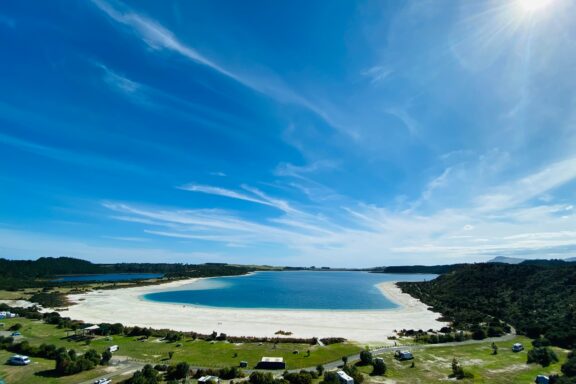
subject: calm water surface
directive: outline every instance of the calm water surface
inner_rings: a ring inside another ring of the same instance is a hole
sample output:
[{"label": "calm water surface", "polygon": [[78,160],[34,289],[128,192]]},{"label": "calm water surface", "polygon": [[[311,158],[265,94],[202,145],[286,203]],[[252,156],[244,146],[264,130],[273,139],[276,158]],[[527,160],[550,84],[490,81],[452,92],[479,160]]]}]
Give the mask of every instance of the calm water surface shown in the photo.
[{"label": "calm water surface", "polygon": [[135,273],[131,274],[105,274],[83,275],[66,276],[62,276],[56,279],[56,281],[66,282],[71,281],[122,281],[133,280],[146,279],[159,278],[163,276],[163,274],[141,273]]},{"label": "calm water surface", "polygon": [[381,274],[362,272],[329,272],[296,271],[292,272],[258,272],[250,275],[204,279],[196,283],[170,290],[143,295],[146,300],[214,307],[291,309],[376,310],[395,308],[397,305],[388,300],[376,287],[378,283],[389,281],[420,281],[433,279],[437,275],[393,274]]}]

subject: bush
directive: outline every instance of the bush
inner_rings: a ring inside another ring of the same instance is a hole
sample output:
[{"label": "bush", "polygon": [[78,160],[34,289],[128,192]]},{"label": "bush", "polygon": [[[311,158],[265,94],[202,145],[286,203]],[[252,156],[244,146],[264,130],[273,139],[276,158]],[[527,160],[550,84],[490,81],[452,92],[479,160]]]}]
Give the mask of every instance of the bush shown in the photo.
[{"label": "bush", "polygon": [[180,379],[184,378],[189,375],[190,368],[189,364],[188,364],[184,362],[181,362],[176,365],[172,365],[168,367],[166,375],[168,379]]},{"label": "bush", "polygon": [[17,323],[13,324],[10,328],[9,326],[9,331],[18,331],[22,328],[22,324],[20,323]]},{"label": "bush", "polygon": [[364,377],[361,373],[357,368],[357,367],[352,365],[352,366],[345,365],[342,370],[347,374],[354,379],[354,383],[356,384],[360,384],[364,381]]},{"label": "bush", "polygon": [[386,373],[387,367],[383,360],[384,359],[379,358],[374,360],[372,375],[383,375]]},{"label": "bush", "polygon": [[324,377],[322,383],[327,384],[339,384],[339,378],[337,374],[334,372],[328,371],[324,373]]},{"label": "bush", "polygon": [[527,359],[527,363],[539,363],[542,367],[546,367],[551,364],[559,361],[557,356],[554,351],[546,347],[537,347],[532,349],[528,352]]},{"label": "bush", "polygon": [[458,380],[465,379],[470,379],[474,378],[474,376],[471,372],[464,370],[464,369],[456,358],[454,358],[452,362],[452,374],[449,376]]},{"label": "bush", "polygon": [[360,361],[361,365],[368,365],[372,364],[373,360],[373,356],[371,352],[367,349],[360,352]]},{"label": "bush", "polygon": [[568,377],[576,377],[576,356],[573,356],[567,360],[567,362],[562,365],[561,370],[564,375]]},{"label": "bush", "polygon": [[303,371],[305,372],[295,373],[284,373],[283,378],[291,384],[311,384],[313,379],[312,375],[310,373]]},{"label": "bush", "polygon": [[100,363],[102,365],[107,365],[111,359],[112,358],[112,354],[109,350],[105,350],[102,354],[102,357]]}]

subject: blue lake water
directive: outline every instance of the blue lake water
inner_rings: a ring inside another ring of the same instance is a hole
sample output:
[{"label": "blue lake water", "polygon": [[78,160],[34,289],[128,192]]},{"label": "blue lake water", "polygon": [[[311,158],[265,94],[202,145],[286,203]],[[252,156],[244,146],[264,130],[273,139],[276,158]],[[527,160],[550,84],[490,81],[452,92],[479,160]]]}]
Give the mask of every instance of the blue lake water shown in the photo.
[{"label": "blue lake water", "polygon": [[78,281],[96,281],[100,282],[113,281],[118,281],[137,280],[146,279],[159,278],[163,276],[163,274],[143,273],[135,273],[131,274],[104,274],[84,275],[64,276],[58,277],[55,281],[63,282]]},{"label": "blue lake water", "polygon": [[373,310],[390,309],[398,306],[385,297],[375,285],[388,281],[420,281],[433,279],[437,275],[395,274],[381,274],[362,272],[334,272],[292,271],[290,272],[258,272],[250,275],[204,279],[192,284],[176,289],[147,294],[142,297],[148,300],[201,306],[239,308],[301,309],[312,310]]}]

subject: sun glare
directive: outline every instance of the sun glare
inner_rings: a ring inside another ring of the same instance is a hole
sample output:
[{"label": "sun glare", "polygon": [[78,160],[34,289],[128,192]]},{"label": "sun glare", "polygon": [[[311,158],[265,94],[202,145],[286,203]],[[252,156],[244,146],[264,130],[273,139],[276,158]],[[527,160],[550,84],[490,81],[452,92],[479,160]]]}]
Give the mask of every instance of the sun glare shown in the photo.
[{"label": "sun glare", "polygon": [[552,0],[518,0],[518,4],[521,10],[527,13],[532,13],[537,12],[547,7],[551,4]]}]

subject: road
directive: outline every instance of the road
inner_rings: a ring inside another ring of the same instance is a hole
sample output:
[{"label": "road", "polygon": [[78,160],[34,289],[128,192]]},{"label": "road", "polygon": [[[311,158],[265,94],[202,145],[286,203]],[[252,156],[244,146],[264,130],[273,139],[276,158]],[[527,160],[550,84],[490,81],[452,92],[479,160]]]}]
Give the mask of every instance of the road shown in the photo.
[{"label": "road", "polygon": [[119,360],[113,358],[110,363],[110,366],[115,368],[114,372],[85,381],[78,383],[79,384],[93,384],[96,380],[104,378],[108,378],[112,379],[119,376],[124,375],[133,371],[142,369],[145,364],[140,362],[137,362],[129,360]]}]

